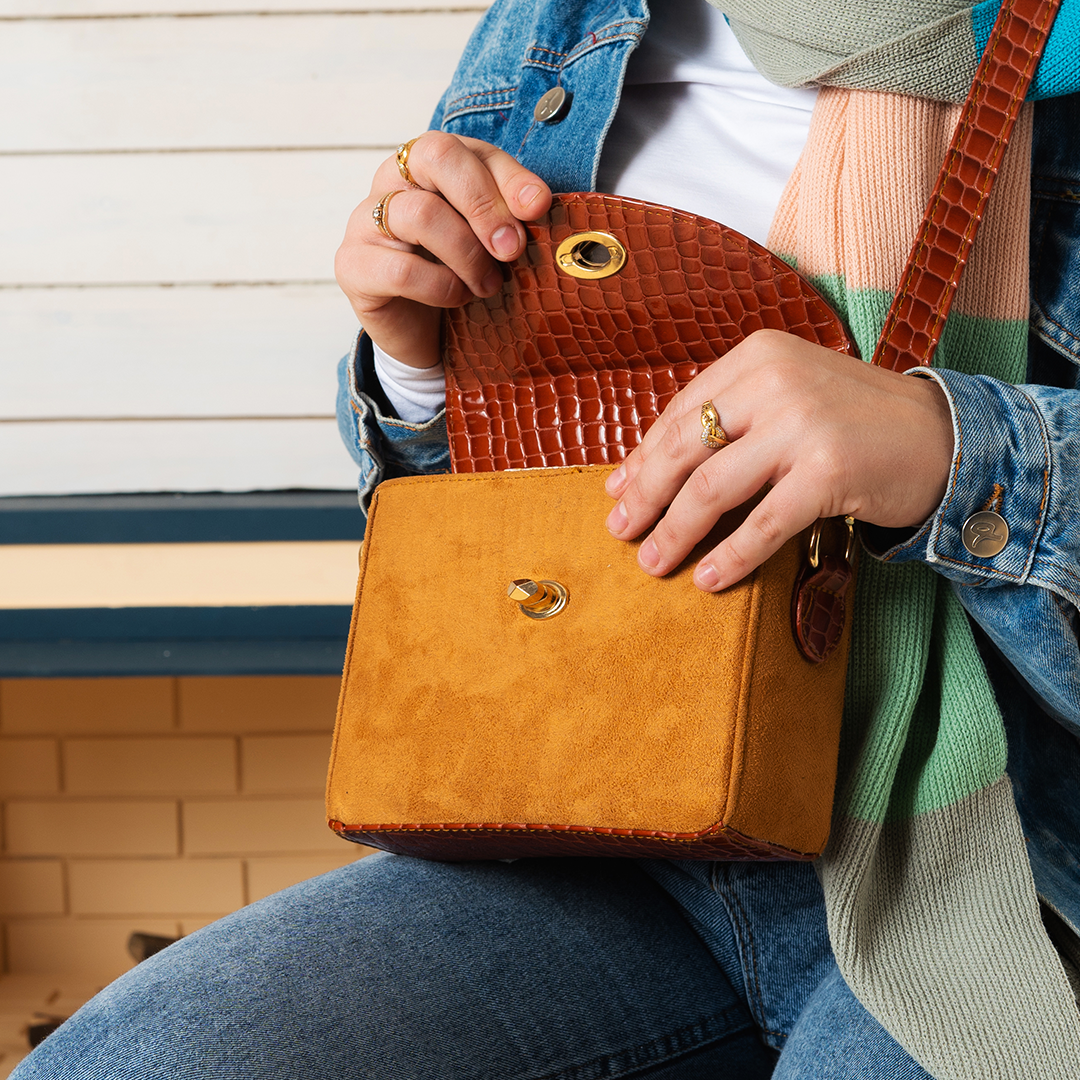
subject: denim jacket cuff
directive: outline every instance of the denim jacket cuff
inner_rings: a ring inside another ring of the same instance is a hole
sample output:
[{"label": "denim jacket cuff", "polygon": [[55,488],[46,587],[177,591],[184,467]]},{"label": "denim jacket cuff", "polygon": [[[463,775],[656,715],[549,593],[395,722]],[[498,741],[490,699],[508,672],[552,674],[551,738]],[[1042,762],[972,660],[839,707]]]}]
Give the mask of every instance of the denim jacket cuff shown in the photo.
[{"label": "denim jacket cuff", "polygon": [[[1023,584],[1028,581],[1047,513],[1051,450],[1041,412],[1021,388],[988,377],[967,375],[956,371],[915,368],[909,374],[935,380],[948,398],[954,429],[954,451],[947,491],[937,511],[913,536],[877,555],[885,561],[900,562],[922,560],[959,585]],[[987,557],[972,554],[963,543],[963,526],[973,514],[989,509],[1004,517],[1009,529],[1008,541],[998,554]]]},{"label": "denim jacket cuff", "polygon": [[396,477],[449,471],[449,453],[444,410],[425,423],[410,423],[396,417],[375,377],[370,339],[360,330],[351,351],[340,363],[337,412],[339,431],[353,459],[360,468],[358,489],[361,508],[366,514],[375,488],[382,480]]}]

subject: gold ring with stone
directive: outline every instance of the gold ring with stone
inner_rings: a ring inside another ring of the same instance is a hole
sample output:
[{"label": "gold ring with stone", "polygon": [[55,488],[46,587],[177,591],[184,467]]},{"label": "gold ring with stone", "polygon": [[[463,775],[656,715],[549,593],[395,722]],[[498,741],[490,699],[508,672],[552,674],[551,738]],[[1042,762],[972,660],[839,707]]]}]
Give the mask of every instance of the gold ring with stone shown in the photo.
[{"label": "gold ring with stone", "polygon": [[701,406],[701,422],[702,428],[701,441],[707,448],[718,449],[727,446],[730,441],[720,423],[719,415],[712,401],[708,400]]},{"label": "gold ring with stone", "polygon": [[396,156],[396,161],[399,172],[405,182],[410,185],[416,187],[418,186],[415,181],[408,166],[408,159],[413,146],[421,136],[418,136],[402,144],[397,147]]},{"label": "gold ring with stone", "polygon": [[390,201],[395,195],[400,193],[403,189],[395,189],[388,192],[381,198],[372,211],[372,217],[380,232],[390,240],[401,242],[400,238],[396,236],[390,228],[388,222],[388,210]]}]

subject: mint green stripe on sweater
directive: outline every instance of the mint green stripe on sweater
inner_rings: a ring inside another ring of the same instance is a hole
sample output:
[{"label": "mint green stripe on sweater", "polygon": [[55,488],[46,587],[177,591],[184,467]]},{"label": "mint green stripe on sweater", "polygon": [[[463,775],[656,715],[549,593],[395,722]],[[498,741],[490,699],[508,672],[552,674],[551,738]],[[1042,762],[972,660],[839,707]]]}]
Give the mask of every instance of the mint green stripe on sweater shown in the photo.
[{"label": "mint green stripe on sweater", "polygon": [[[838,808],[845,817],[868,822],[896,821],[926,814],[963,800],[1000,779],[1005,770],[1006,748],[1000,713],[962,607],[929,567],[916,564],[885,567],[864,558],[858,580],[840,775],[848,779],[839,794]],[[1021,320],[998,320],[954,313],[945,325],[935,364],[973,373],[985,371],[1012,382],[1022,381],[1027,325]],[[829,275],[810,279],[847,323],[864,357],[871,357],[892,296],[881,290],[847,290],[841,276]]]},{"label": "mint green stripe on sweater", "polygon": [[[1028,323],[1026,319],[996,319],[953,311],[947,320],[934,360],[934,366],[971,374],[989,374],[1012,384],[1024,381],[1027,350]],[[864,359],[870,360],[892,301],[892,295],[882,290],[848,290],[840,275],[815,275],[808,279],[842,318],[854,337]]]},{"label": "mint green stripe on sweater", "polygon": [[[959,802],[999,780],[1005,773],[1007,750],[1002,720],[964,611],[947,586],[941,584],[935,597],[930,650],[922,686],[899,760],[885,815],[886,823],[925,815]],[[856,791],[844,811],[858,818],[861,791]]]}]

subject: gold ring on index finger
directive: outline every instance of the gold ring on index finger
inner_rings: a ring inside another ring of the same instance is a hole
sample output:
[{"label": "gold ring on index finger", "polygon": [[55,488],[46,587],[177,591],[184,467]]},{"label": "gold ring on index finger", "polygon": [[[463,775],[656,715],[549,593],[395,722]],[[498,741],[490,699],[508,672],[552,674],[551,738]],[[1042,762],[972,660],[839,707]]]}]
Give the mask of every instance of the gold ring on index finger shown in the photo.
[{"label": "gold ring on index finger", "polygon": [[718,449],[729,445],[730,441],[720,423],[719,415],[712,401],[708,400],[701,405],[701,423],[702,427],[701,440],[704,445],[711,449]]},{"label": "gold ring on index finger", "polygon": [[388,222],[388,210],[391,199],[405,189],[395,189],[388,192],[381,198],[372,211],[373,220],[381,233],[391,240],[400,242],[400,238],[396,236],[390,228]]},{"label": "gold ring on index finger", "polygon": [[415,181],[408,166],[408,161],[411,150],[413,146],[421,136],[418,136],[398,146],[396,153],[396,161],[399,172],[405,182],[410,185],[416,187],[418,186]]}]

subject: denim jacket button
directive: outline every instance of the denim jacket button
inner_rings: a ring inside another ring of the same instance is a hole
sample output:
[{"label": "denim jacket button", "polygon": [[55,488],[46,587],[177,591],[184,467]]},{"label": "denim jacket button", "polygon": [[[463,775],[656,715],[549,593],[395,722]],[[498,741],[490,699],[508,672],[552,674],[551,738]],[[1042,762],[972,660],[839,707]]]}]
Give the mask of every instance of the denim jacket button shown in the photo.
[{"label": "denim jacket button", "polygon": [[537,121],[547,123],[555,123],[562,119],[568,110],[571,96],[562,86],[556,86],[545,93],[539,100],[534,110],[534,117]]},{"label": "denim jacket button", "polygon": [[992,558],[1003,550],[1009,540],[1009,526],[1001,515],[991,511],[983,511],[970,516],[965,523],[962,530],[962,542],[968,552],[979,558]]}]

